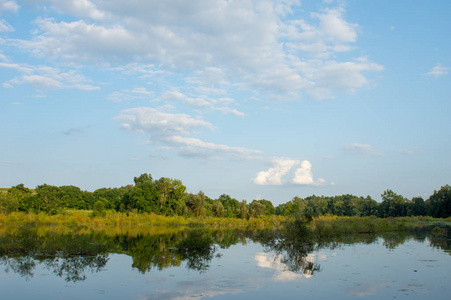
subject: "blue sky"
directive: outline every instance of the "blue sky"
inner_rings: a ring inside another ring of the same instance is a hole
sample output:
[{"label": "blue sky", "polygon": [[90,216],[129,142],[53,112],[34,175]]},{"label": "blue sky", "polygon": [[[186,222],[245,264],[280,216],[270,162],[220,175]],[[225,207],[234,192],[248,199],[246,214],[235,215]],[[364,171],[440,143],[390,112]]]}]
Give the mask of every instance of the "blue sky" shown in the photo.
[{"label": "blue sky", "polygon": [[209,1],[91,0],[0,0],[0,186],[7,187],[22,183],[29,187],[45,183],[55,185],[74,185],[90,191],[103,187],[117,187],[133,183],[134,176],[149,172],[154,178],[167,177],[181,179],[190,192],[203,191],[213,199],[224,193],[240,200],[267,199],[277,205],[291,200],[294,196],[354,194],[360,196],[370,195],[379,202],[383,190],[390,189],[406,197],[428,196],[443,185],[451,183],[450,129],[451,93],[450,69],[451,65],[451,1],[325,1],[213,0]]}]

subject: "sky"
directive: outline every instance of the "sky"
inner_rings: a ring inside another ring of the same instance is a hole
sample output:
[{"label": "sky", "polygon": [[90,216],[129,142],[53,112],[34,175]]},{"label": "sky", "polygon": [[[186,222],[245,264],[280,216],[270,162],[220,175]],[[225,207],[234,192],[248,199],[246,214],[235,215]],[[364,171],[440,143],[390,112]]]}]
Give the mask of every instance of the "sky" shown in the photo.
[{"label": "sky", "polygon": [[380,200],[380,194],[389,189],[409,199],[418,196],[427,197],[444,185],[451,183],[451,75],[451,0],[401,0],[298,1],[244,0],[128,0],[0,0],[0,187],[9,187],[22,183],[31,188],[44,183],[57,186],[74,185],[90,192],[103,187],[118,187],[132,184],[135,176],[149,172],[154,179],[165,177],[180,179],[190,192],[204,191],[211,199],[226,194],[239,200],[268,199],[275,205],[288,202],[295,196],[352,194]]}]

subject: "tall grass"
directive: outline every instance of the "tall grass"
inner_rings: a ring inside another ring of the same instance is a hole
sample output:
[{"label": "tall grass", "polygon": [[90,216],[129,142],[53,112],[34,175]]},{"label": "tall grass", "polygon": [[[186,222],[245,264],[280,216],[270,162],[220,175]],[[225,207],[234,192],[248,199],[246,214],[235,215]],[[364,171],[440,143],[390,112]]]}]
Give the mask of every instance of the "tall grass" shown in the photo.
[{"label": "tall grass", "polygon": [[451,218],[445,219],[438,219],[430,217],[410,217],[388,218],[378,218],[374,216],[366,217],[339,217],[326,215],[314,219],[308,226],[315,234],[315,235],[324,237],[355,233],[371,233],[397,231],[407,231],[409,228],[420,227],[434,223],[451,222]]},{"label": "tall grass", "polygon": [[162,226],[208,226],[212,227],[245,228],[250,227],[257,228],[280,227],[285,218],[280,216],[267,216],[259,218],[252,218],[248,220],[236,218],[197,217],[169,216],[163,216],[150,213],[124,213],[112,211],[107,211],[104,216],[93,216],[92,211],[78,210],[67,210],[61,214],[51,215],[43,213],[34,213],[14,212],[7,215],[0,214],[0,224],[6,225],[7,224],[15,225],[26,224],[59,225],[97,226],[106,225],[135,225]]},{"label": "tall grass", "polygon": [[[22,225],[26,224],[47,225],[86,226],[100,228],[104,226],[126,226],[130,227],[137,226],[202,226],[228,228],[278,228],[282,227],[284,223],[288,221],[285,217],[275,215],[249,219],[206,217],[161,216],[151,213],[124,213],[112,211],[107,211],[104,216],[93,216],[92,212],[83,210],[66,210],[63,214],[51,215],[43,213],[34,213],[14,212],[7,215],[0,214],[0,225]],[[433,223],[451,223],[451,217],[446,219],[435,219],[431,217],[411,217],[391,218],[383,219],[372,216],[368,217],[341,217],[326,215],[315,218],[306,225],[315,235],[324,237],[355,233],[372,233],[388,231],[405,231],[409,228],[430,225]]]}]

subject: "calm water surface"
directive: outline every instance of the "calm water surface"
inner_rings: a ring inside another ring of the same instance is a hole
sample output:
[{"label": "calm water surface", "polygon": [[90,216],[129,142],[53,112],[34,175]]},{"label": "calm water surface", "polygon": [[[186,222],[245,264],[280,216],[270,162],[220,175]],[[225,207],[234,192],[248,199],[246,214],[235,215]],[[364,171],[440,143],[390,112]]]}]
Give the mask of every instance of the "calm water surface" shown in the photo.
[{"label": "calm water surface", "polygon": [[292,237],[273,231],[220,231],[159,228],[129,229],[108,228],[102,231],[49,227],[2,229],[0,233],[0,283],[1,299],[200,299],[208,298],[221,299],[339,299],[357,298],[374,299],[451,299],[451,251],[450,230],[444,229],[433,234],[430,229],[407,233],[349,236],[326,240]]}]

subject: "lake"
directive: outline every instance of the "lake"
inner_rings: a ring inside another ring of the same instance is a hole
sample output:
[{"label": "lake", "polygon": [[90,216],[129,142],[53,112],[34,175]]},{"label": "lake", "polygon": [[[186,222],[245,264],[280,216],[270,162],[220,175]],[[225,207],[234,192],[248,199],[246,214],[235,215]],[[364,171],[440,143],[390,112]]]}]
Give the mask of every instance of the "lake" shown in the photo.
[{"label": "lake", "polygon": [[345,299],[354,298],[377,299],[450,299],[451,291],[450,279],[451,271],[451,230],[447,228],[424,228],[402,233],[385,233],[370,235],[349,235],[325,240],[284,231],[265,230],[251,231],[148,227],[103,227],[98,229],[55,227],[36,227],[8,228],[0,227],[0,286],[2,299],[252,299]]}]

